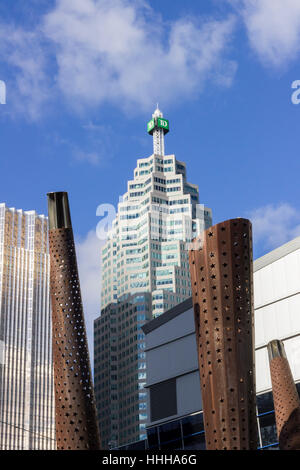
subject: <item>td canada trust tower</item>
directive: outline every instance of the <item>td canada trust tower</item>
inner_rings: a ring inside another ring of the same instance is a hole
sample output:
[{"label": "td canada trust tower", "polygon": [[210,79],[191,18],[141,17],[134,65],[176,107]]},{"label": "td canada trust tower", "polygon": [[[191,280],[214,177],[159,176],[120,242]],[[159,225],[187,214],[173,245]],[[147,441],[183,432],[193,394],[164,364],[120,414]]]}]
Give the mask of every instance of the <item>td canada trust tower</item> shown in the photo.
[{"label": "td canada trust tower", "polygon": [[141,328],[144,323],[158,316],[191,296],[191,290],[188,257],[189,243],[203,231],[212,225],[212,214],[210,209],[199,203],[199,193],[198,186],[187,181],[185,163],[176,159],[174,155],[165,155],[165,136],[169,131],[169,122],[157,107],[147,125],[147,131],[153,138],[153,154],[146,158],[138,159],[132,180],[127,181],[127,191],[120,199],[117,213],[102,251],[102,271],[101,316],[94,321],[94,366],[95,390],[102,443],[105,448],[114,448],[146,438],[146,426],[149,412],[148,407],[146,384],[147,374],[146,365],[145,339]]}]

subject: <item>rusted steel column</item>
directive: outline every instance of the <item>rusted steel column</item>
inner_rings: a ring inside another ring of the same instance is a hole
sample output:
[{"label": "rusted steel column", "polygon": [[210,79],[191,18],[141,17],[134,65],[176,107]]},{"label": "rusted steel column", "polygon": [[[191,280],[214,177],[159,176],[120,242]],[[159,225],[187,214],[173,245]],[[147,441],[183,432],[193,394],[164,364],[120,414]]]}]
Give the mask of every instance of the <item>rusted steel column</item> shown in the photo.
[{"label": "rusted steel column", "polygon": [[257,449],[257,431],[254,356],[253,274],[252,251],[252,236],[251,223],[245,219],[235,219],[223,222],[205,231],[199,239],[195,241],[189,254],[199,365],[204,416],[206,447],[210,450],[226,450]]},{"label": "rusted steel column", "polygon": [[274,402],[276,422],[280,450],[300,450],[300,403],[299,396],[293,378],[282,341],[274,340],[268,344],[268,349]]},{"label": "rusted steel column", "polygon": [[52,330],[55,395],[56,427],[56,433],[57,449],[68,450],[100,449],[100,439],[96,416],[95,400],[91,375],[88,347],[83,312],[74,241],[67,192],[48,193],[49,231],[50,268],[50,286],[52,306]]}]

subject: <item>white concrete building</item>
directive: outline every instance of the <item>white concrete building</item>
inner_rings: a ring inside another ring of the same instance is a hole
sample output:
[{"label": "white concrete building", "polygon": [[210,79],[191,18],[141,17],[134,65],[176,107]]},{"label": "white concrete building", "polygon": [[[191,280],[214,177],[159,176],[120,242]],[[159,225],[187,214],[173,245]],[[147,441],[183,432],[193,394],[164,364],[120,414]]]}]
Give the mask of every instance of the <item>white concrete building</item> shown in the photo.
[{"label": "white concrete building", "polygon": [[185,163],[176,160],[175,155],[164,155],[164,135],[169,129],[169,122],[163,118],[162,113],[157,108],[148,124],[148,132],[153,135],[153,154],[149,157],[138,160],[133,179],[127,182],[127,190],[118,206],[118,212],[108,236],[108,240],[102,250],[102,284],[101,305],[102,309],[129,294],[140,292],[152,292],[153,314],[157,316],[181,302],[191,295],[188,259],[188,242],[212,224],[211,210],[199,204],[199,195],[198,186],[187,182]]},{"label": "white concrete building", "polygon": [[[193,311],[191,298],[143,326],[146,335],[147,384],[149,404],[148,437],[150,448],[196,448],[204,447],[204,430],[202,416],[202,408]],[[259,433],[259,448],[276,448],[277,443],[269,366],[267,350],[267,345],[270,340],[279,339],[283,341],[294,379],[300,393],[300,236],[255,261],[254,266],[255,345],[256,355],[256,381]]]},{"label": "white concrete building", "polygon": [[254,290],[255,314],[256,371],[257,393],[262,393],[271,389],[271,382],[268,363],[267,344],[273,339],[279,339],[283,340],[287,355],[295,381],[300,381],[300,236],[254,262]]}]

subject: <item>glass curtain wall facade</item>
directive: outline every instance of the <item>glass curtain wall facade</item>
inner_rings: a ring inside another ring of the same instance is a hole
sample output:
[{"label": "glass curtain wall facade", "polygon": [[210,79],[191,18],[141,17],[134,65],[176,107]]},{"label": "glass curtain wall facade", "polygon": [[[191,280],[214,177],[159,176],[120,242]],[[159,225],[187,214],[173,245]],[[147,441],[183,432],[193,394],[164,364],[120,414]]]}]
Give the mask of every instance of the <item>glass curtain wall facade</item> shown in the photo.
[{"label": "glass curtain wall facade", "polygon": [[102,443],[104,448],[112,448],[127,442],[146,439],[147,403],[146,391],[144,387],[146,379],[145,340],[141,327],[145,322],[151,319],[151,297],[149,293],[128,296],[126,300],[106,307],[99,318],[95,320],[94,328],[95,336],[94,344],[95,366],[94,372],[95,390]]},{"label": "glass curtain wall facade", "polygon": [[[203,411],[188,416],[152,427],[147,429],[147,440],[143,441],[139,441],[119,448],[121,450],[189,450],[205,450],[205,441],[203,417]],[[257,413],[258,435],[258,449],[263,450],[279,450],[278,443],[272,391],[257,396]],[[300,397],[300,383],[296,384],[299,395]]]},{"label": "glass curtain wall facade", "polygon": [[0,449],[4,450],[55,449],[54,398],[52,364],[51,329],[51,316],[49,290],[49,259],[47,241],[47,218],[32,211],[25,212],[0,204]]}]

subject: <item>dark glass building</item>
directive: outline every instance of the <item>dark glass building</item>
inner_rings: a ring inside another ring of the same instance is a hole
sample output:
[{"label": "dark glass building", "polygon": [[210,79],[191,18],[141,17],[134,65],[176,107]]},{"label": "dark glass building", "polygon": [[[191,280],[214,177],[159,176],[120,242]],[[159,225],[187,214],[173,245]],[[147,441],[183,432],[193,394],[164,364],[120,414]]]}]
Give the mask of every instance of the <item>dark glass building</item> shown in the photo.
[{"label": "dark glass building", "polygon": [[[125,446],[119,448],[124,450],[205,450],[205,440],[203,418],[203,411],[185,417],[156,426],[147,429],[147,439]],[[259,440],[258,445],[258,450],[279,450],[277,436],[273,399],[271,391],[257,396],[257,416]],[[298,383],[297,388],[300,396],[300,383]]]},{"label": "dark glass building", "polygon": [[100,317],[95,320],[94,325],[94,374],[95,392],[100,430],[103,448],[110,448],[117,447],[125,443],[132,442],[146,438],[147,405],[145,385],[146,379],[145,336],[140,327],[152,318],[151,301],[152,303],[151,293],[139,294],[124,296],[123,300],[107,306],[102,312]]}]

